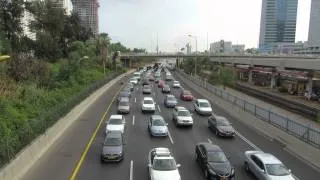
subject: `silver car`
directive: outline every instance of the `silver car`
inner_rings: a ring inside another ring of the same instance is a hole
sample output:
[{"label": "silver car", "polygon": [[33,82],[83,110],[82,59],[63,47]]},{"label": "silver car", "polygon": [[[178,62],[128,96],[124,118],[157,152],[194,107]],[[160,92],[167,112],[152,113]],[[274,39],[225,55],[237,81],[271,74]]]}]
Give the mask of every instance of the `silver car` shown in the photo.
[{"label": "silver car", "polygon": [[192,128],[193,124],[193,120],[192,115],[186,108],[180,106],[176,106],[173,111],[173,120],[177,127],[180,126],[191,126]]},{"label": "silver car", "polygon": [[128,114],[130,111],[130,105],[129,98],[127,97],[122,97],[119,102],[118,104],[118,108],[117,110],[119,114]]},{"label": "silver car", "polygon": [[178,103],[177,100],[174,95],[170,94],[166,95],[166,96],[164,100],[164,105],[167,107],[175,107],[177,104]]},{"label": "silver car", "polygon": [[281,161],[271,154],[262,152],[263,151],[247,151],[244,153],[245,159],[244,166],[246,171],[248,172],[252,172],[252,173],[257,179],[262,180],[294,180],[294,178],[291,173],[291,170],[286,167]]},{"label": "silver car", "polygon": [[168,136],[168,129],[167,125],[168,125],[165,121],[163,117],[159,115],[152,115],[149,120],[148,125],[148,129],[150,133],[150,135],[155,136]]},{"label": "silver car", "polygon": [[152,92],[151,86],[149,85],[144,85],[143,88],[143,94],[151,94]]}]

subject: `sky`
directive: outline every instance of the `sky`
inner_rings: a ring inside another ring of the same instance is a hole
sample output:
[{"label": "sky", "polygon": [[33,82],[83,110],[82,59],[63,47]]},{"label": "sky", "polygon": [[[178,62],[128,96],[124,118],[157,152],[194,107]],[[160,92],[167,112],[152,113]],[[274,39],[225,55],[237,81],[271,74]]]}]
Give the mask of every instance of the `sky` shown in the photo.
[{"label": "sky", "polygon": [[[192,48],[194,52],[197,40],[198,51],[206,50],[209,44],[223,39],[227,41],[232,41],[233,44],[245,44],[246,48],[257,47],[259,40],[260,23],[262,0],[100,0],[99,17],[99,31],[108,33],[113,42],[120,42],[130,48],[145,48],[149,52],[154,52],[156,49],[158,35],[159,51],[173,52],[183,47],[190,41]],[[311,0],[298,0],[298,6],[296,36],[296,41],[306,41],[308,36],[309,23]]]}]

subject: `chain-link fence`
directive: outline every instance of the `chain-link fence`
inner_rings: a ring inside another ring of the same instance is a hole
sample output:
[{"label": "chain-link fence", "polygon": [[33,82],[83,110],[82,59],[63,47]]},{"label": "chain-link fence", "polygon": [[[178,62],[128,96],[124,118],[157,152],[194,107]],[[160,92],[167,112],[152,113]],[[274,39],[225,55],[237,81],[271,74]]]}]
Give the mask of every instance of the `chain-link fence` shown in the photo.
[{"label": "chain-link fence", "polygon": [[288,133],[293,135],[306,142],[320,149],[320,130],[307,126],[276,113],[264,108],[250,102],[239,97],[235,96],[220,88],[215,87],[212,85],[207,83],[200,79],[186,74],[177,68],[176,71],[182,76],[197,85],[204,88],[225,100],[237,106],[245,111],[250,113],[262,120],[267,122],[275,126]]}]

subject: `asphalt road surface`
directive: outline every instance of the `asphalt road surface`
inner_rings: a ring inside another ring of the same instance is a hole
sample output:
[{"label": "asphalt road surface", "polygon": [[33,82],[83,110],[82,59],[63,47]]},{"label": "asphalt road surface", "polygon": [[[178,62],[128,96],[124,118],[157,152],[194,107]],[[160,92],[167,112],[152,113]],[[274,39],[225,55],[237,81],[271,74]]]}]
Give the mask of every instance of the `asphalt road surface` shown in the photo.
[{"label": "asphalt road surface", "polygon": [[[165,95],[161,91],[153,82],[154,93],[150,95],[142,95],[142,84],[136,85],[131,98],[131,112],[125,116],[126,120],[125,139],[125,157],[123,161],[119,163],[112,163],[100,164],[100,155],[102,148],[102,143],[105,136],[104,132],[105,128],[104,123],[99,129],[96,136],[82,162],[79,167],[79,171],[75,174],[75,179],[84,180],[98,180],[102,179],[115,180],[148,180],[147,157],[149,150],[155,147],[166,147],[170,149],[176,160],[181,166],[179,169],[182,180],[198,180],[205,179],[203,173],[195,160],[194,155],[195,145],[199,142],[210,142],[218,145],[225,151],[226,155],[231,157],[230,161],[236,170],[235,175],[237,180],[248,180],[255,179],[252,175],[245,172],[243,166],[243,155],[244,151],[258,149],[272,153],[291,169],[295,176],[301,180],[316,179],[320,177],[320,173],[284,150],[280,144],[270,140],[251,129],[247,127],[239,121],[229,116],[223,109],[213,106],[214,112],[220,115],[227,117],[233,124],[239,135],[232,139],[222,138],[218,138],[208,129],[207,122],[207,117],[199,116],[194,110],[192,102],[184,102],[179,99],[180,89],[172,89],[171,94],[175,95],[178,100],[178,105],[186,107],[193,113],[194,125],[192,128],[177,128],[172,121],[172,109],[165,107],[163,103]],[[69,179],[73,173],[85,148],[97,125],[120,85],[116,85],[106,92],[104,97],[98,100],[96,104],[85,112],[82,119],[74,124],[52,148],[39,161],[29,172],[24,179],[44,179],[48,180],[65,179]],[[152,114],[143,114],[141,111],[141,101],[145,96],[150,96],[154,98],[156,102],[156,110],[155,114],[159,114],[163,116],[169,125],[168,125],[170,136],[163,138],[159,138],[151,137],[147,129],[147,119]],[[116,103],[112,101],[112,105],[106,115],[107,120],[111,114],[116,114]],[[190,90],[197,99],[203,96],[192,89],[181,83],[184,88]]]}]

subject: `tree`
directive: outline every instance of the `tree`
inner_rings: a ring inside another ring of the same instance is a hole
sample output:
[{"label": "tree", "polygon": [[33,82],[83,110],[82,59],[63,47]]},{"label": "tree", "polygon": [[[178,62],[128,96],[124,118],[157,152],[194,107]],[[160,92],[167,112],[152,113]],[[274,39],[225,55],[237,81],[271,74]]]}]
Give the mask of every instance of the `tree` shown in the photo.
[{"label": "tree", "polygon": [[24,0],[10,0],[12,1],[5,0],[1,0],[0,3],[0,31],[3,32],[1,40],[8,43],[9,47],[7,49],[8,53],[10,54],[19,50],[21,48],[18,48],[20,44],[20,38],[23,30],[22,27],[21,18],[24,11],[23,4],[24,6]]},{"label": "tree", "polygon": [[134,48],[133,51],[135,53],[146,53],[146,49],[142,49],[141,47],[141,49],[137,48]]},{"label": "tree", "polygon": [[109,51],[112,52],[120,51],[121,52],[130,52],[130,49],[127,48],[119,42],[115,43],[111,43],[109,47]]},{"label": "tree", "polygon": [[110,39],[107,33],[101,33],[98,38],[97,43],[97,48],[99,52],[101,63],[103,64],[104,70],[104,74],[105,72],[105,66],[107,62],[108,52],[108,47],[110,43]]},{"label": "tree", "polygon": [[232,86],[234,82],[234,79],[232,70],[228,68],[226,68],[222,66],[220,66],[219,71],[219,81],[223,86],[224,90],[225,88],[225,86]]}]

